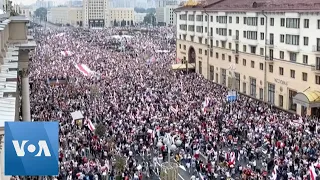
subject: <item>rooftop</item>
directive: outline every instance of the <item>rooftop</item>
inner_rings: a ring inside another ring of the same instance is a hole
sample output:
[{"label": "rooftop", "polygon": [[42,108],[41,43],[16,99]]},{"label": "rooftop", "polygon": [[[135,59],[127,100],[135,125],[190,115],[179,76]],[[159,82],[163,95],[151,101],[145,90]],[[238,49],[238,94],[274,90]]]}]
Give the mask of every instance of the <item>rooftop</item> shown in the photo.
[{"label": "rooftop", "polygon": [[320,0],[236,0],[238,1],[232,0],[206,0],[205,2],[197,3],[196,4],[188,3],[183,7],[176,9],[176,11],[188,10],[193,9],[213,11],[240,11],[238,10],[245,11],[320,11]]}]

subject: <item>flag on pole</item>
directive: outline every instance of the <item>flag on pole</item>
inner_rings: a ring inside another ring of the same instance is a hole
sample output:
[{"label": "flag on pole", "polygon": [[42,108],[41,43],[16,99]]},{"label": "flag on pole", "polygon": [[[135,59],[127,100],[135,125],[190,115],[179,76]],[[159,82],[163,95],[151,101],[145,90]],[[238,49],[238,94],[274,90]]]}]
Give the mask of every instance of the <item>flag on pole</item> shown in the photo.
[{"label": "flag on pole", "polygon": [[75,64],[75,66],[84,76],[88,76],[94,73],[95,72],[91,70],[87,65],[83,64]]}]

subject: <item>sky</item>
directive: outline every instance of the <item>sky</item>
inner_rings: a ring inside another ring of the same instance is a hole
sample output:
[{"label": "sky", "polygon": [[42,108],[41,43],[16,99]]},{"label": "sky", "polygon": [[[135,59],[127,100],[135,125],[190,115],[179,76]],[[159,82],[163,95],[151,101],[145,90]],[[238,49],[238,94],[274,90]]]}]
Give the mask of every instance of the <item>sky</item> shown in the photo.
[{"label": "sky", "polygon": [[36,2],[36,0],[13,0],[13,4],[18,4],[22,3],[24,5],[30,5]]}]

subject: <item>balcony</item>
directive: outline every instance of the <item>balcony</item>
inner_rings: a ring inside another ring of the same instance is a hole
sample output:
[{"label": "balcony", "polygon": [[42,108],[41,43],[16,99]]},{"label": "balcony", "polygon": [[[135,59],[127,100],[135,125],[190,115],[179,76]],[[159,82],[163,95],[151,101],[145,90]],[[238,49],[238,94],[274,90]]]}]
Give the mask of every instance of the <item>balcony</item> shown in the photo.
[{"label": "balcony", "polygon": [[311,68],[311,72],[312,71],[317,74],[320,74],[320,66],[313,65]]},{"label": "balcony", "polygon": [[238,43],[239,41],[239,36],[234,36],[233,35],[232,40],[236,42],[234,43]]},{"label": "balcony", "polygon": [[266,43],[266,45],[270,48],[274,48],[274,40],[267,40]]},{"label": "balcony", "polygon": [[233,49],[232,52],[235,56],[239,56],[239,50],[237,50]]},{"label": "balcony", "polygon": [[266,55],[265,59],[267,63],[272,64],[274,63],[273,57],[267,56]]},{"label": "balcony", "polygon": [[320,44],[319,46],[315,45],[313,46],[312,47],[312,52],[315,52],[316,54],[320,54]]}]

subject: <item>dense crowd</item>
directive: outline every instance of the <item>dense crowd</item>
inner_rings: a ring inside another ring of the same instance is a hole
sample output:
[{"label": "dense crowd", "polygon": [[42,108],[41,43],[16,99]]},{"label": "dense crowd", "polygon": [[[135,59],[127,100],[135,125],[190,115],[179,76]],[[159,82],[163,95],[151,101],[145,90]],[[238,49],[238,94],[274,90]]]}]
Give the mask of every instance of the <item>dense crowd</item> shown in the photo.
[{"label": "dense crowd", "polygon": [[[174,142],[181,141],[172,153],[172,157],[185,168],[191,179],[307,179],[317,172],[319,161],[319,141],[318,120],[310,117],[302,117],[279,110],[267,104],[242,95],[232,104],[226,101],[227,89],[211,82],[196,73],[175,71],[170,69],[172,63],[176,62],[174,32],[173,28],[152,28],[140,31],[130,28],[118,28],[99,30],[70,29],[36,31],[37,48],[33,54],[30,66],[31,96],[31,112],[33,121],[60,121],[60,173],[57,179],[91,179],[111,179],[119,176],[123,179],[152,179],[152,168],[156,163],[147,160],[154,155],[153,161],[166,161],[168,149],[166,143],[159,143],[165,134],[171,134]],[[76,111],[82,112],[83,119],[75,121],[70,114]],[[86,65],[91,71],[84,72],[83,68],[75,67],[80,64]],[[99,129],[103,131],[102,135],[94,132]],[[95,126],[95,130],[90,126],[91,122]]]}]

